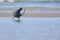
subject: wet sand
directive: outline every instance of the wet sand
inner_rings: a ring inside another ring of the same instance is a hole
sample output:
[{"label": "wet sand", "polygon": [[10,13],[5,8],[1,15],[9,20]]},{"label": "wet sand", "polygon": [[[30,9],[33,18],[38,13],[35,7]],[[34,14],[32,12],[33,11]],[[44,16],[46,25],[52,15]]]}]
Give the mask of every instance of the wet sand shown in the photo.
[{"label": "wet sand", "polygon": [[[60,17],[60,13],[26,13],[21,17]],[[3,13],[5,14],[1,13],[0,12],[0,17],[13,17],[13,13]]]},{"label": "wet sand", "polygon": [[[60,12],[52,13],[54,12],[48,13],[50,12],[25,12],[25,14],[21,17],[60,17]],[[40,7],[42,8],[36,7],[37,8],[32,7],[30,8],[25,8],[26,11],[60,11],[60,8],[46,8]],[[2,7],[0,10],[11,10],[7,12],[0,12],[0,17],[12,17],[13,16],[13,12],[9,12],[12,10],[10,9],[15,10],[13,7],[13,9],[11,8],[5,9],[7,8],[2,9]],[[17,8],[16,7],[16,9],[17,9]]]}]

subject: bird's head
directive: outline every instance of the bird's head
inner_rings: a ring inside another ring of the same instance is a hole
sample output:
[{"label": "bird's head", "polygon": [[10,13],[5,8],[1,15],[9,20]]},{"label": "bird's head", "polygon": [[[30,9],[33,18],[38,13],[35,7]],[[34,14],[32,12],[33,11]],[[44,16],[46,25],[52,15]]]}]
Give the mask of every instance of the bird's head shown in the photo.
[{"label": "bird's head", "polygon": [[22,11],[20,11],[21,15],[24,15],[25,11],[22,7],[20,10]]}]

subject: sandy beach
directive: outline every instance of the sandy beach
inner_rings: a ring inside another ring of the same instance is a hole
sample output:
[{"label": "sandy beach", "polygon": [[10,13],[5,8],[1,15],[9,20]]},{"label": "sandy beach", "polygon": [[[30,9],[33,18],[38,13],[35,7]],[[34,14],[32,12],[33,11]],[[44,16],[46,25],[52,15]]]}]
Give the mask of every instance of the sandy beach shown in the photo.
[{"label": "sandy beach", "polygon": [[[60,11],[59,13],[60,9],[60,8],[46,8],[40,7],[42,8],[36,7],[31,7],[29,8],[25,7],[24,9],[26,10],[25,14],[21,17],[60,17]],[[2,10],[6,10],[1,12],[0,10],[0,13],[0,17],[12,17],[13,15],[13,10],[16,10],[13,8],[14,9],[10,8],[0,8],[1,11]],[[16,9],[17,9],[17,8],[16,7]]]}]

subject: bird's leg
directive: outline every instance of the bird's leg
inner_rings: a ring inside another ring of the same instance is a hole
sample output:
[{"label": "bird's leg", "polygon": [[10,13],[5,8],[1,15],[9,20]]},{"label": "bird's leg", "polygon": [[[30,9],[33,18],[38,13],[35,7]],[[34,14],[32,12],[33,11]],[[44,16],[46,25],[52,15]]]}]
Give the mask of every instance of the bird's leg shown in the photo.
[{"label": "bird's leg", "polygon": [[18,18],[18,22],[20,22],[20,18]]}]

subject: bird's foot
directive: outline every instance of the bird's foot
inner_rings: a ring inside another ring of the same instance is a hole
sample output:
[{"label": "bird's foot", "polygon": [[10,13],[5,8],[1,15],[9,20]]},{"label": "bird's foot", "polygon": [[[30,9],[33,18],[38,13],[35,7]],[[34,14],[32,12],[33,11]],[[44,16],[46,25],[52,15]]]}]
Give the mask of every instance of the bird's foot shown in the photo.
[{"label": "bird's foot", "polygon": [[19,20],[14,20],[17,22],[22,22]]}]

